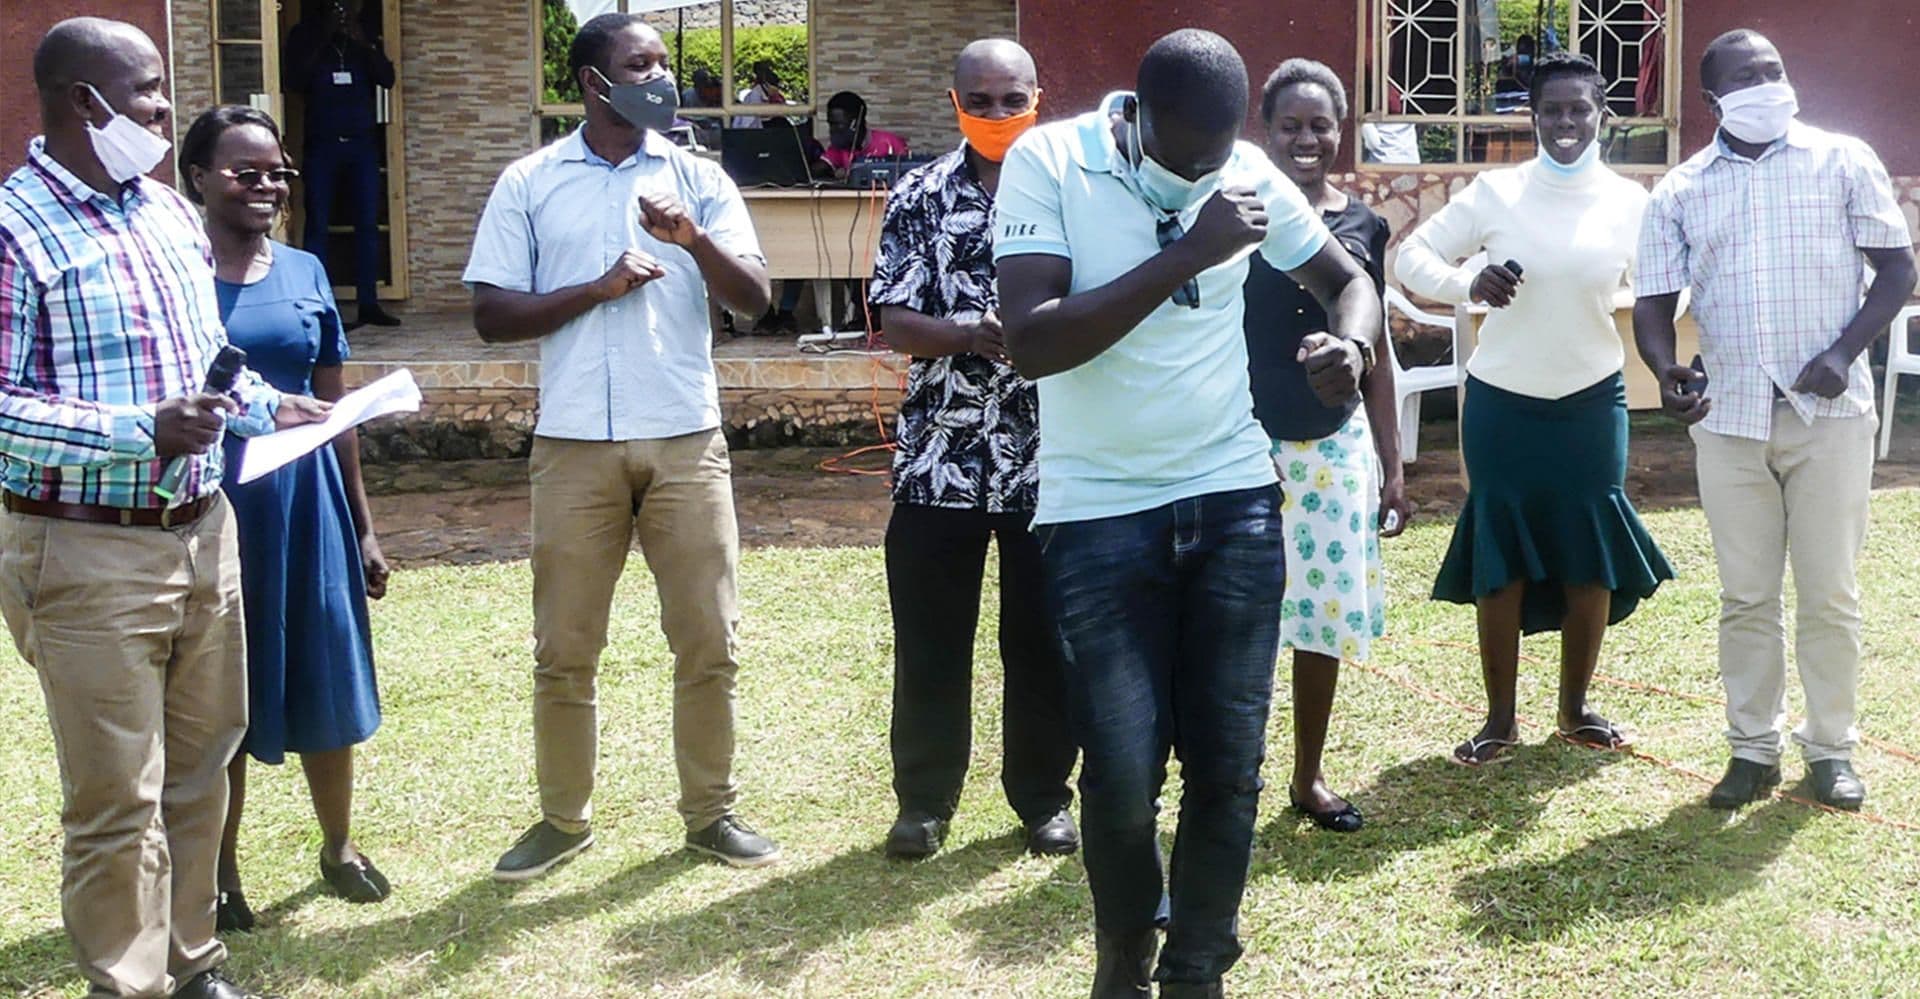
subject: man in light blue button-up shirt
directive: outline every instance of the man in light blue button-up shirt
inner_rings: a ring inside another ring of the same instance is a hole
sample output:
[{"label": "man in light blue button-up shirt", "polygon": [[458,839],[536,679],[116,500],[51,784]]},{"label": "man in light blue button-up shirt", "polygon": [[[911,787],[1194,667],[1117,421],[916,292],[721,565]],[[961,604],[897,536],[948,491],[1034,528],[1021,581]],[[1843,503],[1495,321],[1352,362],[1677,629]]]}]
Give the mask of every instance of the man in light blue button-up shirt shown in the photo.
[{"label": "man in light blue button-up shirt", "polygon": [[498,181],[481,218],[465,280],[473,290],[476,328],[487,342],[540,341],[541,408],[532,455],[536,763],[544,816],[501,858],[494,876],[509,881],[536,877],[590,845],[589,806],[597,758],[596,674],[616,582],[636,537],[659,586],[663,628],[676,657],[674,736],[688,846],[742,867],[772,862],[778,847],[735,818],[732,771],[737,539],[727,448],[721,430],[708,320],[708,293],[735,312],[758,315],[770,299],[766,266],[739,191],[717,166],[676,148],[648,124],[650,107],[673,95],[663,40],[636,17],[610,13],[587,22],[571,46],[569,64],[585,96],[586,125],[508,168]]}]

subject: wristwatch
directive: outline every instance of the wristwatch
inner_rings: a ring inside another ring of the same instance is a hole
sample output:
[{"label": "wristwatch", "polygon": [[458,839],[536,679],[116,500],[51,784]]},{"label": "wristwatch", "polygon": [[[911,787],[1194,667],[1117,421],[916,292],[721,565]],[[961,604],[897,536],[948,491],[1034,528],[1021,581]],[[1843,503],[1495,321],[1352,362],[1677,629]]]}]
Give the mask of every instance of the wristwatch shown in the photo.
[{"label": "wristwatch", "polygon": [[1376,364],[1376,355],[1373,345],[1370,341],[1350,338],[1350,342],[1356,344],[1362,359],[1362,377],[1371,372]]}]

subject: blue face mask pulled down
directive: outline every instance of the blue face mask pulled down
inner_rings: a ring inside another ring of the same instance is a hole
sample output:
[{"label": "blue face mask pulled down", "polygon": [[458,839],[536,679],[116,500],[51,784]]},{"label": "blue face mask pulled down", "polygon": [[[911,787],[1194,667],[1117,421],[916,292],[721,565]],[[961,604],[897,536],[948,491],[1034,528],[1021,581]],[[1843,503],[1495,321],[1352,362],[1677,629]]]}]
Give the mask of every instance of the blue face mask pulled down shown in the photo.
[{"label": "blue face mask pulled down", "polygon": [[1196,180],[1189,180],[1180,176],[1144,152],[1140,137],[1141,127],[1136,110],[1136,119],[1127,129],[1129,140],[1129,159],[1132,165],[1132,179],[1137,192],[1149,206],[1161,212],[1177,215],[1206,200],[1221,187],[1220,171],[1216,170]]},{"label": "blue face mask pulled down", "polygon": [[1564,164],[1553,158],[1546,148],[1546,142],[1542,141],[1538,161],[1547,169],[1561,176],[1571,177],[1581,174],[1600,160],[1600,144],[1597,138],[1587,144],[1585,149],[1572,164]]}]

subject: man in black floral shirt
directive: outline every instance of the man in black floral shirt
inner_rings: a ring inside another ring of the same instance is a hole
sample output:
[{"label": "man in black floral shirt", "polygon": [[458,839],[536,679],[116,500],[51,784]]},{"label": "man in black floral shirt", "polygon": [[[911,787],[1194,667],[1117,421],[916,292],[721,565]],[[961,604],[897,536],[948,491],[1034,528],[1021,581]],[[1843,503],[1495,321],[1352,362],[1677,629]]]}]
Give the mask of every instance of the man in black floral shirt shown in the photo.
[{"label": "man in black floral shirt", "polygon": [[1076,754],[1065,719],[1065,691],[1058,646],[1045,603],[1040,547],[1028,529],[1037,498],[1037,400],[1035,390],[1008,365],[997,317],[990,221],[1002,160],[1014,139],[1035,120],[1039,92],[1032,57],[1014,42],[991,38],[968,45],[957,60],[952,98],[966,142],[958,149],[901,179],[889,199],[870,297],[890,344],[913,358],[898,427],[891,516],[885,546],[895,637],[895,681],[891,743],[899,815],[885,843],[889,856],[921,859],[937,852],[958,800],[970,754],[972,657],[988,541],[997,538],[1000,555],[1000,646],[1005,678],[1003,786],[1036,854],[1068,854],[1079,848],[1067,778]]}]

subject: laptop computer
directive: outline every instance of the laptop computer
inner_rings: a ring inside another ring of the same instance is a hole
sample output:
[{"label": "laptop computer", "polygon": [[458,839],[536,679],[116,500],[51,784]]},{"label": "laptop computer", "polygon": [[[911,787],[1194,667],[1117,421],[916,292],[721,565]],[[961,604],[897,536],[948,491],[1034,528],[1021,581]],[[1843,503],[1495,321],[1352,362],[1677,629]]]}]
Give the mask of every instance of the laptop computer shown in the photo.
[{"label": "laptop computer", "polygon": [[763,186],[788,187],[809,185],[813,182],[805,147],[806,137],[801,130],[781,124],[757,128],[724,128],[720,136],[722,168],[742,187]]}]

